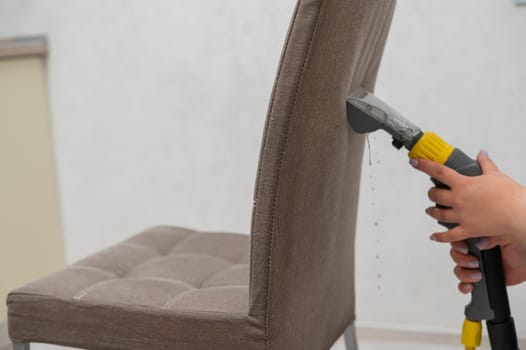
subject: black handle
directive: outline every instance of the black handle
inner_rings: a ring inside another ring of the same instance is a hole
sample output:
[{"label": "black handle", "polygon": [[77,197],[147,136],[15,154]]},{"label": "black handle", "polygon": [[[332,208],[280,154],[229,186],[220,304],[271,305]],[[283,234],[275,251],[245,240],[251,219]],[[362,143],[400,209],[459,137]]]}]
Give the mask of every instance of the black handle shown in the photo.
[{"label": "black handle", "polygon": [[[487,282],[485,264],[483,257],[484,251],[481,251],[477,246],[478,238],[470,238],[465,241],[468,247],[468,250],[470,254],[476,257],[479,262],[479,268],[483,277],[479,282],[473,284],[473,289],[471,293],[471,299],[465,308],[465,315],[469,320],[474,321],[493,319],[495,315],[494,309],[491,305],[487,286]],[[439,224],[449,229],[459,226],[455,223],[438,222]],[[432,180],[436,187],[440,188],[449,189],[449,187],[433,178]],[[437,203],[437,208],[447,208],[447,207]],[[486,263],[492,263],[490,260]]]},{"label": "black handle", "polygon": [[[476,239],[468,239],[469,252],[474,255],[479,259],[480,267],[483,277],[482,281],[474,284],[471,303],[466,306],[466,316],[473,321],[486,320],[491,346],[493,350],[518,350],[518,342],[513,319],[511,314],[502,263],[501,251],[499,246],[486,250],[480,251],[476,246]],[[477,161],[472,159],[459,149],[455,149],[451,156],[446,161],[445,165],[466,176],[477,176],[482,175],[482,170]],[[432,178],[433,183],[440,188],[447,188],[449,187]],[[457,226],[456,224],[439,222],[443,226],[450,228]],[[487,302],[483,300],[485,294],[488,297],[489,307],[479,307]],[[445,208],[438,204],[438,207]]]},{"label": "black handle", "polygon": [[491,320],[486,321],[492,350],[515,350],[519,349],[515,326],[511,314],[508,296],[505,285],[505,277],[503,271],[501,253],[500,247],[496,247],[489,250],[482,251],[482,257],[486,272],[486,282],[490,299],[490,304],[495,313],[495,317]]}]

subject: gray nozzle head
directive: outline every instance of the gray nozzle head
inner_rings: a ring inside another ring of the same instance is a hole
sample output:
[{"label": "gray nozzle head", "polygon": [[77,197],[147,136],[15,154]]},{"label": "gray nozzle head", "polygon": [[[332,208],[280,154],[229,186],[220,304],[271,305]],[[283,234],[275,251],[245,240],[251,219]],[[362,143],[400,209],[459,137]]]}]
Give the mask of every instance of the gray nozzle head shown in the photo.
[{"label": "gray nozzle head", "polygon": [[421,129],[365,89],[360,88],[352,92],[347,101],[347,113],[350,124],[354,131],[358,133],[367,133],[382,129],[389,133],[397,144],[404,146],[410,150],[422,135]]}]

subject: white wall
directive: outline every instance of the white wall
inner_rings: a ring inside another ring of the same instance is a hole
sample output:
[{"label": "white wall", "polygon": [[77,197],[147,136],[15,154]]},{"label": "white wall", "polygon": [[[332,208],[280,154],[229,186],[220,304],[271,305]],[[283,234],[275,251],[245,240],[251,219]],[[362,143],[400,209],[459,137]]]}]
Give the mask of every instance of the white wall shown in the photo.
[{"label": "white wall", "polygon": [[50,91],[68,257],[73,260],[154,224],[171,223],[208,229],[218,228],[248,232],[252,203],[252,195],[260,141],[266,109],[283,40],[293,6],[293,1],[189,1],[73,1],[67,0],[37,1],[2,1],[0,5],[0,36],[46,33],[50,40]]},{"label": "white wall", "polygon": [[[294,5],[294,0],[152,1],[1,0],[0,5],[0,36],[46,33],[50,39],[50,93],[68,259],[72,261],[153,224],[172,223],[199,228],[249,232],[253,185],[266,107],[287,25]],[[521,164],[520,149],[525,146],[523,117],[526,112],[526,68],[523,64],[526,53],[526,8],[514,8],[509,0],[444,0],[438,1],[404,0],[399,3],[379,78],[377,94],[425,128],[434,130],[473,155],[481,147],[487,149],[504,170],[526,184],[526,167]],[[371,167],[365,157],[360,214],[357,259],[358,318],[362,324],[413,329],[430,327],[457,332],[466,298],[457,293],[447,247],[428,241],[428,235],[439,227],[425,216],[427,179],[409,167],[404,153],[393,150],[386,135],[371,135]],[[511,288],[513,308],[520,330],[526,332],[526,286]]]},{"label": "white wall", "polygon": [[[487,150],[501,168],[526,185],[526,166],[522,160],[521,150],[526,148],[526,139],[523,134],[526,129],[526,8],[516,8],[507,0],[424,1],[420,0],[401,0],[398,5],[377,85],[377,94],[425,129],[435,131],[473,156],[482,148]],[[426,193],[430,183],[426,177],[412,169],[407,163],[405,152],[397,152],[384,134],[371,135],[371,167],[365,154],[360,211],[357,263],[358,317],[367,324],[386,324],[404,328],[412,325],[431,326],[435,329],[458,331],[464,306],[468,300],[456,291],[457,282],[452,273],[453,265],[449,257],[449,247],[432,242],[428,238],[431,233],[442,229],[424,214],[424,208],[430,205]],[[510,288],[512,306],[521,335],[526,333],[526,285]]]}]

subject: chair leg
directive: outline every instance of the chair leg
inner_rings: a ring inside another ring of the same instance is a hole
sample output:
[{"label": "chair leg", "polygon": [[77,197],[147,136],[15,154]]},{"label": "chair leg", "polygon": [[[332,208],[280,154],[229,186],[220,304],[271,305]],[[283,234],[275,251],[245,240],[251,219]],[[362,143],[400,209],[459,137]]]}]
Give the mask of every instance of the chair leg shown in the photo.
[{"label": "chair leg", "polygon": [[347,328],[344,333],[345,344],[347,350],[358,350],[357,338],[356,335],[355,328],[354,324],[350,324]]},{"label": "chair leg", "polygon": [[13,345],[12,349],[15,350],[30,350],[30,343],[13,343]]}]

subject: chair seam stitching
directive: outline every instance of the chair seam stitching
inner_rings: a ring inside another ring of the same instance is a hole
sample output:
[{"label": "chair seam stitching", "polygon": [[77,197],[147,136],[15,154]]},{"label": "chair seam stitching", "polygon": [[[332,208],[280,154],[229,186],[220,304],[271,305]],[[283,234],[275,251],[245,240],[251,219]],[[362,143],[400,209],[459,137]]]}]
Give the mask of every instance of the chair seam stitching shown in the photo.
[{"label": "chair seam stitching", "polygon": [[293,103],[289,110],[284,135],[283,146],[280,156],[279,166],[275,184],[276,184],[273,196],[271,223],[271,230],[269,246],[268,268],[267,281],[266,306],[267,310],[265,318],[265,328],[266,346],[267,350],[270,350],[270,345],[269,341],[270,337],[269,325],[271,316],[270,309],[270,290],[272,270],[272,255],[273,241],[275,230],[275,222],[276,212],[280,182],[283,165],[284,156],[287,150],[287,145],[289,128],[297,103],[299,93],[302,83],[306,67],[314,38],[315,37],[319,27],[319,21],[321,16],[322,8],[324,1],[320,0],[316,21],[310,37],[308,47],[304,56],[300,76],[295,91]]},{"label": "chair seam stitching", "polygon": [[199,288],[194,288],[196,289],[190,289],[182,292],[175,296],[165,303],[162,307],[162,309],[168,309],[176,302],[181,299],[184,295],[188,294],[197,290]]},{"label": "chair seam stitching", "polygon": [[[275,84],[270,101],[270,108],[268,114],[271,115],[274,109],[275,96],[276,96],[278,88],[278,83],[281,76],[282,70],[284,63],[284,59],[282,59],[278,70]],[[285,43],[284,54],[288,49],[289,45],[291,36],[296,23],[297,14],[299,10],[299,6],[297,6],[293,15],[294,20],[291,28],[287,35]],[[256,187],[258,190],[256,191],[254,200],[256,201],[259,196],[260,191],[259,190],[259,185],[261,177],[261,171],[264,166],[258,166],[256,180]],[[268,134],[267,132],[270,126],[270,121],[265,127],[264,134],[264,138],[262,146],[263,154],[268,140]]]},{"label": "chair seam stitching", "polygon": [[102,280],[98,281],[95,283],[80,290],[77,294],[72,297],[73,300],[81,300],[88,292],[101,284],[104,284],[112,281],[119,280],[117,279],[104,279],[106,280]]},{"label": "chair seam stitching", "polygon": [[[270,118],[274,110],[275,99],[278,89],[278,85],[285,62],[285,55],[289,47],[291,35],[296,25],[296,20],[299,10],[299,4],[296,6],[291,27],[286,37],[285,46],[277,73],[276,80],[274,84],[272,95],[270,101],[270,106],[268,113],[269,122],[265,126],[263,143],[262,144],[262,150],[260,158],[262,163],[264,162],[267,142],[269,137],[268,132],[271,123]],[[251,227],[250,262],[252,261],[254,244],[252,242],[254,236],[254,232],[257,201],[260,194],[260,188],[259,186],[262,174],[263,164],[259,164],[258,165],[255,187],[256,187],[253,206],[254,210],[252,214],[251,223]],[[250,273],[249,287],[253,285],[253,274]],[[252,270],[252,263],[250,263],[250,269]]]}]

